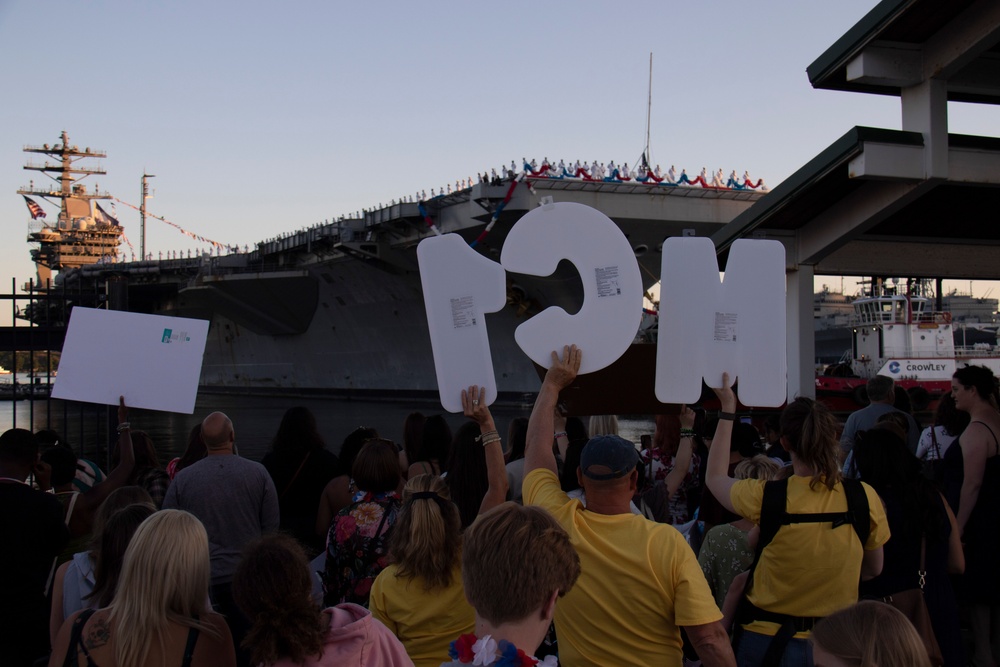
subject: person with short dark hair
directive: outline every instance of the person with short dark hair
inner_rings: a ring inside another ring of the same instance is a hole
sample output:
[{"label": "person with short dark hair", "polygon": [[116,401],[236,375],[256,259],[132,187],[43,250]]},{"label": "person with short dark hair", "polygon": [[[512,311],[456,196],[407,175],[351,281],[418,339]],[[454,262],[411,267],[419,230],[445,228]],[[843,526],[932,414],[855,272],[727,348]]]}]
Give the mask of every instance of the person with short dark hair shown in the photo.
[{"label": "person with short dark hair", "polygon": [[323,489],[319,501],[316,517],[315,534],[325,541],[330,525],[334,518],[341,510],[350,505],[357,490],[351,475],[355,458],[365,443],[379,437],[377,430],[369,427],[358,427],[346,436],[342,442],[338,457],[341,465],[341,473],[329,481]]},{"label": "person with short dark hair", "polygon": [[574,346],[564,346],[562,357],[554,352],[530,417],[526,451],[524,503],[545,508],[568,533],[581,561],[581,574],[574,588],[556,604],[555,622],[560,658],[569,665],[664,664],[679,665],[682,657],[681,627],[683,627],[706,667],[736,665],[727,634],[719,621],[722,617],[691,548],[676,529],[632,514],[628,505],[637,488],[639,455],[633,444],[615,435],[592,438],[582,450],[578,476],[586,492],[587,504],[569,499],[559,486],[552,447],[553,417],[560,391],[571,384],[579,371],[582,353]]},{"label": "person with short dark hair", "polygon": [[[869,405],[854,412],[848,416],[840,438],[841,460],[845,460],[854,445],[854,439],[857,433],[872,428],[880,417],[888,413],[898,412],[904,415],[907,422],[907,443],[911,452],[916,453],[920,430],[913,417],[895,407],[896,394],[894,380],[888,376],[877,375],[868,380],[866,387]],[[849,463],[844,473],[854,476]]]},{"label": "person with short dark hair", "polygon": [[[103,481],[107,476],[95,462],[82,457],[78,455],[74,484],[76,490],[82,492],[88,490],[96,484]],[[35,436],[39,446],[40,451],[44,453],[48,449],[52,447],[62,447],[73,450],[67,441],[55,431],[50,429],[46,429],[35,432]]]},{"label": "person with short dark hair", "polygon": [[49,488],[49,467],[39,460],[37,443],[31,432],[23,429],[9,429],[0,436],[0,533],[3,537],[3,547],[0,551],[0,568],[5,603],[0,604],[0,664],[16,667],[28,666],[47,653],[49,646],[47,618],[46,584],[55,558],[69,538],[59,501],[53,495],[34,489],[25,483],[29,475],[34,475],[41,489]]},{"label": "person with short dark hair", "polygon": [[553,517],[541,508],[507,502],[479,516],[465,533],[462,574],[466,596],[476,612],[476,629],[474,634],[460,636],[451,646],[450,653],[455,665],[478,659],[481,664],[490,664],[490,657],[517,658],[512,664],[531,664],[532,656],[544,638],[554,615],[556,602],[572,588],[580,573],[580,561],[568,535]]},{"label": "person with short dark hair", "polygon": [[389,543],[402,504],[397,491],[400,485],[401,477],[397,446],[391,440],[373,439],[364,444],[354,461],[352,475],[357,490],[350,505],[340,511],[329,526],[324,582],[324,602],[329,607],[348,602],[367,606],[372,584],[377,576],[388,564]]}]

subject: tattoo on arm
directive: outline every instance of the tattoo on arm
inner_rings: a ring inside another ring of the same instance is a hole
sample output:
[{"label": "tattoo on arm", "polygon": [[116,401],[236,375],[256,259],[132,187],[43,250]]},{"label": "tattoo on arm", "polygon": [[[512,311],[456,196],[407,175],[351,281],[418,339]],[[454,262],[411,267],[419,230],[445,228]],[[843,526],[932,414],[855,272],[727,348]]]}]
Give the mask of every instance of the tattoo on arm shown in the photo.
[{"label": "tattoo on arm", "polygon": [[108,644],[110,640],[111,631],[107,616],[99,619],[95,619],[88,629],[84,641],[85,648],[92,649],[97,648]]}]

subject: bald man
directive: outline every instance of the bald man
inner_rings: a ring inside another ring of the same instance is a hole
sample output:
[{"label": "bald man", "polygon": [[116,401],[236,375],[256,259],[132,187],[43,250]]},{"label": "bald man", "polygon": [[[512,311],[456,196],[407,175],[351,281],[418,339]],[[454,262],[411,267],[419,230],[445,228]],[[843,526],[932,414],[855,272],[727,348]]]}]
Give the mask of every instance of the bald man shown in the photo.
[{"label": "bald man", "polygon": [[192,512],[204,525],[210,542],[211,576],[211,596],[214,608],[227,617],[237,648],[245,632],[244,621],[232,601],[231,582],[245,546],[265,534],[277,531],[279,524],[279,511],[277,494],[270,476],[261,464],[238,456],[235,452],[235,435],[232,422],[224,413],[214,412],[202,421],[201,434],[207,450],[207,457],[180,470],[170,485],[162,507]]}]

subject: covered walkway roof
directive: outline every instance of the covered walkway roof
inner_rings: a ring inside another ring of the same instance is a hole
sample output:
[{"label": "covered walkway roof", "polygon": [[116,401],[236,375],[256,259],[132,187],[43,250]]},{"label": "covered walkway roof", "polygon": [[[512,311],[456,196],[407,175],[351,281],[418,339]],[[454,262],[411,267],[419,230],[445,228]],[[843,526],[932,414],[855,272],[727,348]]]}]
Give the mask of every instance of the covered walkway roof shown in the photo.
[{"label": "covered walkway roof", "polygon": [[814,394],[812,293],[815,274],[980,279],[1000,280],[1000,138],[948,134],[947,101],[1000,104],[1000,3],[995,0],[884,0],[808,67],[809,81],[818,88],[900,96],[903,131],[856,126],[711,237],[721,257],[738,237],[776,238],[785,244],[787,267],[789,396]]}]

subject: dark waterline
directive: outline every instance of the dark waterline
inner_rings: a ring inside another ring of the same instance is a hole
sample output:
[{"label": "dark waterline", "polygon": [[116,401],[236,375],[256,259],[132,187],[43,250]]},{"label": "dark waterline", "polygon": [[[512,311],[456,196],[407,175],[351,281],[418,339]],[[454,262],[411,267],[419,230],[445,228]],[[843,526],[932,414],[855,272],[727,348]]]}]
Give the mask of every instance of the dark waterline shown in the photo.
[{"label": "dark waterline", "polygon": [[[133,429],[146,431],[153,440],[162,464],[183,452],[190,430],[212,411],[223,411],[233,420],[239,454],[257,461],[264,456],[285,411],[293,406],[305,406],[315,414],[321,434],[330,450],[337,453],[344,437],[359,426],[373,427],[384,437],[401,443],[404,420],[409,413],[417,411],[426,415],[443,414],[453,430],[465,422],[464,415],[446,413],[437,402],[360,401],[336,399],[244,396],[200,394],[196,402],[195,412],[190,415],[131,409],[129,418]],[[115,409],[111,406],[59,401],[0,401],[0,432],[15,426],[35,430],[50,428],[61,434],[79,453],[104,465],[107,457],[106,446],[114,432]],[[504,437],[512,418],[530,415],[531,405],[494,407],[492,412],[500,434]],[[622,420],[622,435],[638,443],[640,434],[652,432],[651,420]]]}]

